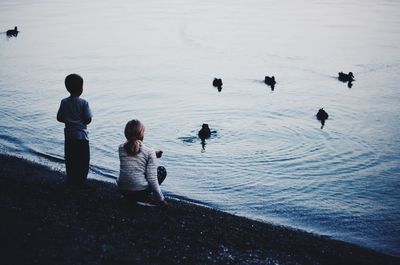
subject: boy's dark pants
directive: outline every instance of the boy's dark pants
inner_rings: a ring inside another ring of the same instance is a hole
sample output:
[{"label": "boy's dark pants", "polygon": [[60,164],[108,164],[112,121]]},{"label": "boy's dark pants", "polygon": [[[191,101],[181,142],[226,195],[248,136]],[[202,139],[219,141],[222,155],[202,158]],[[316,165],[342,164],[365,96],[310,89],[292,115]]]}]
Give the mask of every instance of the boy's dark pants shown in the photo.
[{"label": "boy's dark pants", "polygon": [[85,184],[87,178],[89,167],[90,154],[89,145],[89,141],[85,140],[65,140],[65,158],[67,177],[67,183],[71,185],[75,185],[79,186]]}]

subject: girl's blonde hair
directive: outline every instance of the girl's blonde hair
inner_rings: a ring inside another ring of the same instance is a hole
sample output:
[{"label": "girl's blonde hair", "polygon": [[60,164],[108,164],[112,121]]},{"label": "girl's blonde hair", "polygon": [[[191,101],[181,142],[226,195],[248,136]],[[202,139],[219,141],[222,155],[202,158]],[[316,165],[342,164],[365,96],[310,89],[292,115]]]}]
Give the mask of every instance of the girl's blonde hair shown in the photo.
[{"label": "girl's blonde hair", "polygon": [[143,141],[145,129],[144,125],[138,120],[135,120],[135,119],[128,122],[125,127],[124,133],[127,140],[127,141],[124,145],[124,147],[128,155],[132,155],[133,156],[139,153],[141,145],[142,140]]}]

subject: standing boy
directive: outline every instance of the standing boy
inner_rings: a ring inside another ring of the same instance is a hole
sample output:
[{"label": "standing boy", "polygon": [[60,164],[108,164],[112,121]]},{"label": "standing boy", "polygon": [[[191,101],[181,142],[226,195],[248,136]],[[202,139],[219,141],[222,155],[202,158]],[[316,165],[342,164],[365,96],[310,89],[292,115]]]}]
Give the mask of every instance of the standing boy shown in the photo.
[{"label": "standing boy", "polygon": [[66,88],[70,94],[70,97],[62,99],[57,115],[57,120],[60,122],[65,123],[64,136],[65,134],[65,158],[67,177],[67,183],[74,186],[83,186],[85,185],[89,168],[90,153],[89,148],[89,141],[87,127],[86,125],[90,123],[92,119],[92,114],[88,102],[80,97],[83,91],[83,81],[82,77],[76,74],[70,74],[65,79],[65,84]]}]

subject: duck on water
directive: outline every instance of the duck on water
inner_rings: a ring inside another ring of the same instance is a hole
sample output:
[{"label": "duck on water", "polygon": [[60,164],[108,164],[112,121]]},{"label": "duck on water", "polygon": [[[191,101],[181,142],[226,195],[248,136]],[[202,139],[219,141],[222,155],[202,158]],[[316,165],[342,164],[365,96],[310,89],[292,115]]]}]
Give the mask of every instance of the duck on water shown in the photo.
[{"label": "duck on water", "polygon": [[350,82],[354,81],[354,76],[352,72],[347,73],[349,74],[342,73],[344,72],[339,72],[338,75],[338,79],[343,82]]},{"label": "duck on water", "polygon": [[352,87],[352,83],[355,79],[354,80],[354,76],[352,72],[347,73],[349,74],[342,73],[344,72],[339,72],[338,75],[338,80],[342,82],[347,82],[348,86],[348,88],[351,88]]},{"label": "duck on water", "polygon": [[14,29],[7,30],[6,35],[9,37],[17,37],[17,36],[19,32],[17,26],[15,26]]},{"label": "duck on water", "polygon": [[269,76],[265,76],[265,80],[264,78],[265,85],[266,84],[271,87],[271,90],[274,91],[274,88],[276,83],[275,78],[274,76],[270,77]]},{"label": "duck on water", "polygon": [[201,128],[198,133],[199,138],[201,139],[202,151],[203,153],[205,150],[205,146],[206,144],[205,139],[207,139],[211,137],[211,131],[208,124],[204,123],[203,123]]},{"label": "duck on water", "polygon": [[202,123],[202,128],[199,130],[198,135],[201,140],[203,140],[209,138],[210,138],[211,134],[211,131],[208,124],[204,123],[203,125]]},{"label": "duck on water", "polygon": [[222,79],[216,78],[214,78],[213,83],[212,83],[214,87],[217,87],[218,91],[221,92],[223,83],[222,84]]},{"label": "duck on water", "polygon": [[323,128],[325,124],[325,120],[327,120],[329,116],[327,112],[322,108],[321,108],[316,115],[317,121],[318,119],[321,123],[321,129]]}]

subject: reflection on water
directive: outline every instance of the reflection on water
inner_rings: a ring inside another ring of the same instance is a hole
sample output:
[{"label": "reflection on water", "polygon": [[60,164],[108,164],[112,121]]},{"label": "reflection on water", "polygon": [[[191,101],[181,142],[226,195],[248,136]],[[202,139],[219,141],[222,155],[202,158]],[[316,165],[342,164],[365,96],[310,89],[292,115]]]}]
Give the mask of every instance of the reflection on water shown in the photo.
[{"label": "reflection on water", "polygon": [[[142,120],[146,127],[146,142],[163,151],[162,164],[166,166],[169,176],[162,186],[170,193],[226,211],[267,221],[293,226],[368,246],[390,253],[400,254],[399,166],[399,94],[398,89],[400,64],[399,19],[400,4],[394,1],[281,1],[190,1],[176,0],[165,2],[157,0],[139,2],[121,1],[37,1],[18,0],[0,2],[0,25],[18,26],[18,38],[7,38],[6,34],[0,34],[0,150],[47,161],[51,165],[62,168],[63,150],[63,128],[55,119],[59,101],[67,95],[63,82],[66,75],[73,72],[81,74],[85,80],[83,97],[89,101],[95,118],[90,126],[91,176],[108,179],[118,175],[118,145],[124,141],[123,127],[132,117]],[[337,73],[343,69],[351,69],[357,79],[353,89],[348,89],[338,82]],[[219,132],[201,144],[198,131],[203,122]],[[266,72],[279,78],[279,88],[271,94],[262,79]],[[323,106],[329,113],[329,122],[322,131],[314,113]],[[217,93],[210,83],[215,76],[223,77],[223,92]]]}]

